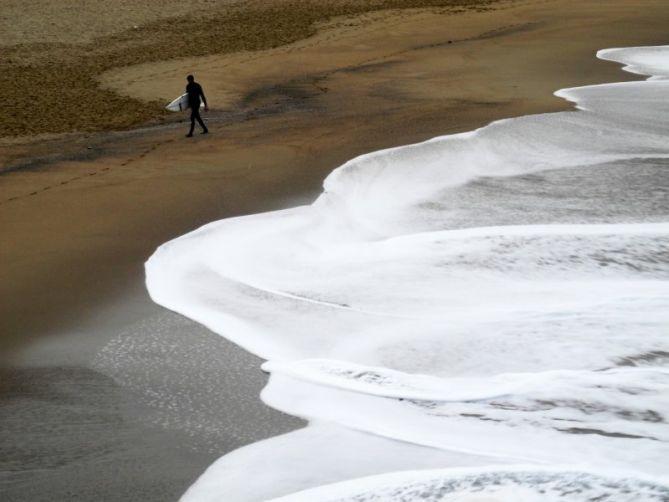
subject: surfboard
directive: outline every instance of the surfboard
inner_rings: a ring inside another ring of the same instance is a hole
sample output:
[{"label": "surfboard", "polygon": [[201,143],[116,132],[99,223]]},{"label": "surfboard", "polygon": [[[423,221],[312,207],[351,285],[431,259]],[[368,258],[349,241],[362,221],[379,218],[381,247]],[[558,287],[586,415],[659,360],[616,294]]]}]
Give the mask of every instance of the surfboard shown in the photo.
[{"label": "surfboard", "polygon": [[[188,94],[186,93],[178,97],[168,104],[165,108],[170,111],[177,112],[184,111],[189,108],[188,101]],[[201,103],[200,107],[202,108],[204,107],[204,103]]]}]

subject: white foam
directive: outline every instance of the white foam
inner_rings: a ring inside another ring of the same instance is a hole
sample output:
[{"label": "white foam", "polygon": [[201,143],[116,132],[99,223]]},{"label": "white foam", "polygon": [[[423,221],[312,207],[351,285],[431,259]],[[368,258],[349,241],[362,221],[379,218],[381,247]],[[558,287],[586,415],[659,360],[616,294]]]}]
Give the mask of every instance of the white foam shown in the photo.
[{"label": "white foam", "polygon": [[496,470],[484,469],[458,469],[400,472],[360,479],[314,489],[275,499],[269,502],[346,501],[400,501],[417,500],[429,502],[498,502],[512,500],[516,502],[556,502],[566,500],[581,502],[597,500],[636,501],[664,501],[669,495],[669,486],[657,480],[614,477],[609,473],[586,471],[571,471],[567,469],[543,469],[532,466],[523,466]]},{"label": "white foam", "polygon": [[[188,491],[182,498],[183,502],[217,502],[224,500],[239,502],[258,501],[289,494],[302,490],[353,478],[409,469],[430,469],[463,466],[500,465],[509,460],[494,457],[471,455],[395,441],[330,424],[316,422],[303,429],[266,440],[239,449],[219,459],[207,471]],[[249,473],[255,473],[255,480],[249,483]]]},{"label": "white foam", "polygon": [[[517,461],[604,467],[640,473],[667,474],[665,458],[669,458],[669,429],[664,422],[664,413],[669,407],[669,370],[625,368],[600,372],[584,371],[560,371],[526,374],[502,375],[488,379],[446,379],[441,382],[410,377],[408,383],[400,374],[330,362],[327,367],[314,368],[298,363],[266,366],[273,372],[270,384],[263,392],[263,400],[275,408],[315,421],[325,421],[411,443],[475,455],[512,458]],[[634,451],[634,464],[630,465],[630,451]],[[434,392],[427,395],[421,383]],[[388,395],[402,397],[389,400]]]},{"label": "white foam", "polygon": [[[368,154],[347,162],[325,179],[323,194],[310,206],[215,222],[160,247],[147,263],[147,285],[154,300],[203,324],[271,362],[264,366],[273,375],[262,397],[275,408],[319,422],[329,422],[388,438],[367,460],[385,466],[383,450],[399,440],[444,451],[466,452],[486,465],[494,461],[571,465],[585,472],[593,466],[604,466],[636,476],[667,474],[669,395],[667,329],[669,322],[669,99],[669,46],[600,51],[599,57],[624,63],[630,71],[651,76],[650,80],[560,90],[556,94],[575,103],[579,111],[530,116],[496,122],[475,131]],[[280,471],[291,491],[371,473],[355,463],[340,476],[314,475],[308,480]],[[208,500],[217,495],[219,468],[194,485],[186,500]],[[618,475],[610,500],[622,500],[626,481]],[[536,499],[536,485],[521,482],[529,500]],[[317,469],[339,472],[335,461],[323,461]],[[495,500],[518,500],[502,490],[490,495]],[[278,495],[267,488],[254,491],[264,497]],[[235,454],[222,461],[229,473]],[[292,466],[307,469],[309,458]],[[267,455],[273,442],[260,449]],[[329,438],[333,446],[342,433]]]},{"label": "white foam", "polygon": [[669,46],[651,46],[647,47],[615,48],[600,50],[597,54],[598,58],[624,64],[624,69],[630,72],[651,77],[651,79],[669,78],[669,58],[667,58],[667,50]]}]

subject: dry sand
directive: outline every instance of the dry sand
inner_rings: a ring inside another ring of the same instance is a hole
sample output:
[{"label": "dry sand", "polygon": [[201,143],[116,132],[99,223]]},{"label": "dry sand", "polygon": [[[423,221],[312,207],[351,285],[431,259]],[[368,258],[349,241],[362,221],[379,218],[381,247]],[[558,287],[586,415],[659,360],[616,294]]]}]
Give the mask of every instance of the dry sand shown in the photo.
[{"label": "dry sand", "polygon": [[129,30],[136,29],[151,22],[191,15],[205,15],[212,10],[216,10],[239,2],[240,0],[162,0],[158,2],[152,0],[59,0],[0,0],[0,46],[9,46],[31,44],[65,44],[80,45],[90,43],[96,39]]},{"label": "dry sand", "polygon": [[[204,2],[184,2],[179,8],[171,1],[157,3],[144,0],[130,6],[123,2],[78,2],[70,0],[62,3],[28,2],[24,13],[12,2],[3,8],[6,32],[0,31],[0,93],[5,103],[4,109],[7,119],[0,122],[0,136],[19,136],[35,134],[106,130],[132,127],[150,119],[159,120],[167,116],[160,102],[142,102],[107,91],[97,85],[96,77],[106,70],[139,63],[275,47],[302,39],[316,32],[317,24],[336,16],[352,15],[392,7],[448,6],[451,11],[487,9],[486,4],[498,4],[505,0],[329,0],[245,0],[236,2],[212,1],[204,8]],[[83,35],[77,40],[79,29]]]},{"label": "dry sand", "polygon": [[[557,88],[635,78],[612,64],[593,59],[597,48],[666,43],[669,7],[665,0],[532,0],[502,3],[491,11],[453,13],[442,9],[371,13],[355,19],[333,19],[311,38],[277,48],[178,60],[155,61],[101,72],[98,77],[111,96],[123,91],[132,102],[150,103],[171,98],[182,90],[185,71],[195,71],[214,108],[207,116],[212,134],[186,140],[183,117],[125,132],[78,134],[15,138],[0,144],[2,163],[16,170],[0,175],[0,259],[1,333],[6,355],[13,346],[14,372],[27,360],[44,365],[47,351],[31,358],[48,339],[81,366],[114,335],[99,313],[108,302],[115,301],[114,329],[122,329],[125,316],[132,321],[161,314],[142,294],[142,264],[158,244],[214,219],[296,205],[314,200],[327,173],[349,158],[368,151],[478,127],[494,119],[569,108],[569,104],[551,95]],[[171,439],[153,427],[144,444],[137,438],[122,456],[110,456],[112,464],[139,458],[148,445]],[[204,468],[212,455],[187,456],[171,451],[155,460],[174,466],[184,461],[191,473]],[[101,329],[89,331],[84,355],[79,342],[61,341],[59,333],[80,330],[83,320]],[[114,482],[132,487],[137,479],[121,469]],[[95,485],[96,479],[82,478],[81,486]],[[27,432],[16,441],[36,441]],[[175,497],[183,487],[178,482],[170,496]],[[7,395],[16,400],[16,385]]]}]

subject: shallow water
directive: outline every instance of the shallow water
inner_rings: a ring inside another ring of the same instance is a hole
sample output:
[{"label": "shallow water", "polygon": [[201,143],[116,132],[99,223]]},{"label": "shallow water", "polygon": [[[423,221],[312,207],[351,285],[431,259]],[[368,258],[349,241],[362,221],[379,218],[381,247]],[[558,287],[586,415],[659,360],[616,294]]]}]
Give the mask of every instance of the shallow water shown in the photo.
[{"label": "shallow water", "polygon": [[[261,396],[270,406],[311,421],[310,428],[246,447],[219,460],[184,496],[185,501],[212,500],[235,493],[234,500],[264,500],[331,483],[354,480],[291,496],[285,500],[633,500],[668,500],[669,347],[666,339],[669,322],[669,99],[669,50],[668,46],[600,51],[598,57],[624,63],[631,71],[651,76],[650,80],[561,90],[556,94],[575,103],[579,111],[530,116],[496,122],[478,130],[361,156],[336,169],[324,182],[324,193],[311,206],[215,222],[160,247],[147,263],[147,286],[155,301],[198,321],[263,358],[272,378]],[[244,478],[271,457],[269,481],[249,487]],[[360,453],[361,440],[346,430],[379,436],[370,451]],[[406,460],[387,462],[401,440]],[[412,460],[427,448],[422,464]],[[317,453],[310,449],[310,441],[322,446]],[[341,451],[350,451],[350,459],[342,462]]]}]

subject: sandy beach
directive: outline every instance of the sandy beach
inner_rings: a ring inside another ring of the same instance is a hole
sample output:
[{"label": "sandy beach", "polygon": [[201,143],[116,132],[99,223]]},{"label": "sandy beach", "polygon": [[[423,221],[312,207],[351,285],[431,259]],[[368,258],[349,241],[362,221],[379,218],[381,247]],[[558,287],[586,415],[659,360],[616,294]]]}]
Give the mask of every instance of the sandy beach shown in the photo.
[{"label": "sandy beach", "polygon": [[[2,372],[0,402],[3,430],[0,477],[7,500],[175,500],[216,457],[242,445],[298,427],[302,422],[264,407],[257,396],[265,381],[257,359],[201,327],[152,304],[144,290],[143,263],[159,244],[213,220],[310,203],[320,193],[322,179],[336,166],[361,153],[473,129],[502,118],[569,109],[571,105],[551,94],[559,88],[633,79],[616,65],[594,59],[596,50],[608,47],[665,44],[669,9],[665,1],[525,0],[396,9],[404,2],[386,2],[393,9],[364,12],[358,2],[332,2],[291,26],[301,28],[282,32],[290,17],[276,17],[276,35],[249,45],[222,45],[178,58],[185,27],[201,18],[203,8],[216,9],[216,15],[245,19],[259,7],[257,2],[194,2],[191,10],[156,16],[155,9],[118,6],[126,15],[121,26],[99,25],[72,41],[42,29],[42,39],[24,37],[41,26],[33,15],[14,25],[0,42],[9,59],[2,64],[22,66],[14,78],[39,78],[47,68],[81,66],[95,44],[110,57],[104,65],[79,67],[78,79],[86,79],[88,107],[74,122],[62,122],[68,107],[39,121],[40,107],[52,103],[28,93],[30,113],[3,117],[0,145],[1,320]],[[185,116],[163,113],[160,106],[182,92],[187,72],[193,72],[205,88],[211,109],[205,116],[212,134],[187,140]],[[164,36],[140,56],[141,44],[127,32],[128,28]],[[44,96],[57,91],[61,73],[46,77]],[[2,2],[3,14],[16,12],[16,2]],[[275,8],[288,13],[291,2],[276,2]],[[79,11],[82,17],[96,18],[96,10]],[[57,23],[62,11],[43,14]],[[31,5],[38,13],[43,5],[35,1]]]}]

